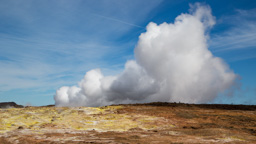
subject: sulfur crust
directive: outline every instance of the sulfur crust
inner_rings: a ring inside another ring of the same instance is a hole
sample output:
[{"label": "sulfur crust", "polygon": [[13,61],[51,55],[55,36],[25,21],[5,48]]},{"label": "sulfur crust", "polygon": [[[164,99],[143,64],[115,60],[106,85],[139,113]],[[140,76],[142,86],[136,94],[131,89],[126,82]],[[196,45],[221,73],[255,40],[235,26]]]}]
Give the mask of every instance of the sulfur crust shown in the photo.
[{"label": "sulfur crust", "polygon": [[75,107],[71,108],[63,107],[36,107],[18,108],[14,108],[4,109],[0,110],[0,132],[3,133],[14,130],[19,128],[26,129],[36,130],[49,129],[67,129],[82,130],[113,131],[127,131],[133,128],[140,128],[145,130],[152,129],[160,127],[161,126],[154,125],[154,121],[158,121],[162,118],[157,118],[152,116],[144,115],[122,114],[118,114],[117,110],[124,108],[121,106],[108,106],[106,107],[99,107],[95,108],[91,107]]}]

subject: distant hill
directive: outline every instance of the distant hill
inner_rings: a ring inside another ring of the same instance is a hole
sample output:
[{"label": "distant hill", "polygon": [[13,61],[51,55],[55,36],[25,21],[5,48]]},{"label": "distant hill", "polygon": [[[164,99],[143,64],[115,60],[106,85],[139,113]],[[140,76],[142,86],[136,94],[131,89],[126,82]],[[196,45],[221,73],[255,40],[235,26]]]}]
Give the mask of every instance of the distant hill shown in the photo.
[{"label": "distant hill", "polygon": [[17,108],[23,108],[24,106],[16,104],[15,102],[1,102],[0,104],[0,108],[12,108],[10,107]]}]

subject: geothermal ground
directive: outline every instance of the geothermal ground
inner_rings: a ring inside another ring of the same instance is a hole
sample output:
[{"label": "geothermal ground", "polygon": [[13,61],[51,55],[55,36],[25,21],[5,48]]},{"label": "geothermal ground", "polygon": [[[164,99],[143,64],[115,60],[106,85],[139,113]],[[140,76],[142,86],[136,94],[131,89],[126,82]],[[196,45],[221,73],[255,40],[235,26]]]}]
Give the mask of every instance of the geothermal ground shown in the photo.
[{"label": "geothermal ground", "polygon": [[240,143],[256,143],[256,106],[230,105],[198,105],[186,104],[164,103],[152,103],[148,104],[120,105],[101,107],[55,107],[51,106],[45,107],[4,108],[0,108],[0,144],[14,144],[49,143],[53,144],[62,143],[152,143]]}]

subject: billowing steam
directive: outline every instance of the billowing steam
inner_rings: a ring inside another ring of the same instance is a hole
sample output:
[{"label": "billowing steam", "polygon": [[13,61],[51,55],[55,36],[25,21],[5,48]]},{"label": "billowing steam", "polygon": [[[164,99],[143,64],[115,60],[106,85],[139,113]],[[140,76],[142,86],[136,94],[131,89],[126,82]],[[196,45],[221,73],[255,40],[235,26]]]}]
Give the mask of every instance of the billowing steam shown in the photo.
[{"label": "billowing steam", "polygon": [[79,82],[78,86],[66,87],[62,87],[58,89],[54,98],[56,106],[99,106],[120,103],[136,103],[157,101],[174,102],[199,103],[212,101],[219,93],[233,86],[236,76],[229,68],[222,59],[213,56],[207,47],[207,33],[211,27],[215,24],[215,18],[212,16],[210,8],[197,3],[190,6],[190,14],[181,14],[176,18],[174,23],[163,23],[159,25],[152,22],[148,24],[146,32],[141,34],[137,45],[135,49],[135,60],[128,61],[125,65],[124,71],[120,74],[116,76],[103,76],[99,68],[87,72],[83,79]]}]

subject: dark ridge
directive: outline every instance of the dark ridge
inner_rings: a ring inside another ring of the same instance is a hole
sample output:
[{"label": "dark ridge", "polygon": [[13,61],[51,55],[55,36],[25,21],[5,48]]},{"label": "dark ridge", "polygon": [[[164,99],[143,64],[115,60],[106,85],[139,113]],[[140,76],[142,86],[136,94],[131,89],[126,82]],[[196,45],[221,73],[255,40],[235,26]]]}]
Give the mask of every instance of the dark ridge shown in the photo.
[{"label": "dark ridge", "polygon": [[[252,111],[256,111],[256,105],[243,105],[225,104],[195,104],[179,103],[157,102],[153,102],[151,103],[146,103],[128,104],[113,104],[116,105],[139,106],[157,106],[162,107],[160,106],[167,107],[173,107],[192,108],[210,109],[230,110],[239,110]],[[12,108],[10,107],[17,108],[22,108],[25,106],[19,105],[18,105],[14,102],[3,102],[1,103],[0,104],[0,108]],[[38,106],[41,107],[53,107],[56,105],[47,105],[45,106]]]},{"label": "dark ridge", "polygon": [[180,103],[176,103],[160,102],[151,102],[153,103],[148,103],[142,104],[144,103],[134,104],[119,104],[122,105],[141,106],[156,106],[179,107],[190,107],[206,109],[213,109],[230,110],[238,110],[255,111],[256,109],[256,105],[242,105],[226,104],[194,104]]},{"label": "dark ridge", "polygon": [[242,110],[255,111],[256,109],[256,105],[233,105],[229,104],[231,105],[225,104],[197,104],[199,105],[195,105],[200,108],[216,109],[231,110]]},{"label": "dark ridge", "polygon": [[14,102],[1,102],[0,104],[0,108],[22,108],[25,106],[19,105],[18,105]]},{"label": "dark ridge", "polygon": [[46,105],[44,106],[40,106],[43,107],[55,107],[55,105]]}]

